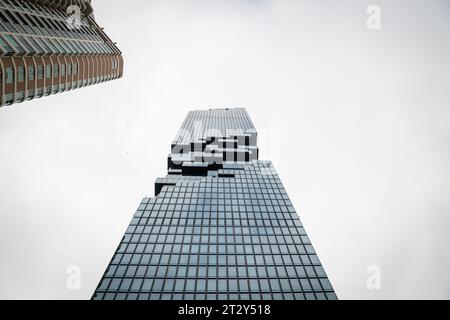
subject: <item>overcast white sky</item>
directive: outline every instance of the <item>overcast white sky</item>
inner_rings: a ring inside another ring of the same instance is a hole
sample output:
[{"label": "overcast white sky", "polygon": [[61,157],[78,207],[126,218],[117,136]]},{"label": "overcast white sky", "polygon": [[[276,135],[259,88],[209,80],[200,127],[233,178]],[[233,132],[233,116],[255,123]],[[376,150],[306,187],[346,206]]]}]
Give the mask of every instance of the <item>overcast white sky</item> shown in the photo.
[{"label": "overcast white sky", "polygon": [[[172,141],[189,109],[229,106],[246,107],[260,135],[261,159],[273,160],[340,299],[450,298],[450,198],[448,194],[450,189],[450,4],[446,1],[282,1],[258,0],[207,1],[93,0],[96,18],[123,51],[126,64],[124,78],[118,81],[0,109],[0,299],[86,299],[90,298],[142,197],[153,196],[155,178],[166,175],[166,159]],[[82,274],[82,290],[68,291],[66,269],[71,265],[80,266]],[[382,30],[367,30],[367,7],[374,4],[382,9]],[[381,290],[369,290],[366,285],[370,264],[381,268]]]}]

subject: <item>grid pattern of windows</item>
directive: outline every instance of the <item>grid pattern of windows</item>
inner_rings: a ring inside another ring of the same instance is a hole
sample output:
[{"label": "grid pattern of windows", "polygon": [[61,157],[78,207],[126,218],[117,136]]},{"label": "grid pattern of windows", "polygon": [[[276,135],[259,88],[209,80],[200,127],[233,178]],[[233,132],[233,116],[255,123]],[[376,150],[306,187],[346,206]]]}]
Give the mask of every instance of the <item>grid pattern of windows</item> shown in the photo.
[{"label": "grid pattern of windows", "polygon": [[[28,100],[40,97],[120,78],[123,71],[123,61],[121,53],[116,45],[96,22],[90,0],[0,0],[0,9],[0,73],[8,75],[7,69],[11,69],[9,76],[5,82],[6,86],[0,87],[0,106],[24,101],[24,97]],[[37,76],[31,67],[37,67]],[[65,69],[70,64],[70,70]]]},{"label": "grid pattern of windows", "polygon": [[[96,27],[89,15],[81,15],[74,25],[70,24],[72,20],[69,12],[57,5],[47,4],[40,4],[31,1],[17,0],[1,0],[0,5],[0,37],[4,37],[0,42],[0,48],[5,54],[9,55],[14,53],[19,54],[59,54],[63,53],[68,54],[107,54],[120,53],[116,46],[99,30]],[[12,34],[3,34],[3,32],[7,32]]]},{"label": "grid pattern of windows", "polygon": [[198,110],[189,112],[178,133],[172,144],[172,149],[169,158],[169,166],[173,169],[183,170],[183,174],[194,171],[201,172],[206,176],[209,167],[231,161],[236,162],[247,162],[258,159],[257,133],[247,112],[244,108],[226,108],[222,109]]},{"label": "grid pattern of windows", "polygon": [[[258,160],[256,132],[245,108],[190,111],[172,146],[172,152],[169,156],[169,174],[155,182],[155,198],[143,200],[131,222],[92,299],[193,300],[285,300],[318,299],[322,300],[337,299],[332,286],[281,182],[270,162]],[[225,153],[246,149],[254,152],[255,159],[246,158],[242,161],[222,161]],[[194,152],[180,148],[176,164],[173,150],[185,146],[190,147],[197,144],[202,148]],[[214,149],[215,161],[205,161],[210,148]],[[235,133],[230,134],[228,129],[232,129]],[[222,143],[230,144],[224,148]]]},{"label": "grid pattern of windows", "polygon": [[269,162],[254,161],[246,165],[219,170],[219,175],[186,180],[180,175],[171,178],[180,180],[173,186],[164,186],[156,198],[143,200],[94,295],[93,299],[194,300],[229,300],[336,299],[335,293],[280,180]]},{"label": "grid pattern of windows", "polygon": [[191,143],[192,141],[205,140],[213,135],[217,137],[234,134],[241,135],[248,133],[256,134],[256,131],[250,118],[247,112],[244,108],[235,108],[231,109],[228,108],[224,109],[197,110],[189,112],[184,122],[173,143],[178,144]]}]

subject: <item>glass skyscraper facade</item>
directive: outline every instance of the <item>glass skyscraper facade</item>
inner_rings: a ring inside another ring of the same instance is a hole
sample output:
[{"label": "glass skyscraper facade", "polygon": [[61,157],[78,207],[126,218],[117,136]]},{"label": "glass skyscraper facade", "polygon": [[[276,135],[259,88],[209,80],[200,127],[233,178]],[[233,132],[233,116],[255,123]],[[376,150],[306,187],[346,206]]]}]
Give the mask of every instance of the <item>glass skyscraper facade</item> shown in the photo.
[{"label": "glass skyscraper facade", "polygon": [[0,106],[8,105],[83,87],[119,78],[123,75],[123,61],[121,52],[95,20],[90,0],[0,0]]},{"label": "glass skyscraper facade", "polygon": [[143,199],[93,296],[97,300],[333,300],[337,297],[299,218],[271,162],[258,160],[257,133],[245,109],[216,109],[190,112],[172,145],[172,151],[168,159],[168,176],[157,179],[155,186],[156,197]]}]

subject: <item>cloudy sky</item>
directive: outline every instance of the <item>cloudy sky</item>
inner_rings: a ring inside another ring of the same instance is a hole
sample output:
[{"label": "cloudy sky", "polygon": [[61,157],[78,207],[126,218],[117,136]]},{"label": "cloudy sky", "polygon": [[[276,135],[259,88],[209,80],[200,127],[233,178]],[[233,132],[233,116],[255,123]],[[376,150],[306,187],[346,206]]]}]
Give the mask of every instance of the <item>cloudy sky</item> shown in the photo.
[{"label": "cloudy sky", "polygon": [[[153,195],[155,178],[165,175],[170,144],[189,109],[229,106],[246,107],[260,133],[261,158],[273,161],[340,298],[345,299],[450,299],[450,199],[448,195],[450,188],[450,3],[443,1],[311,1],[253,0],[209,1],[93,0],[96,18],[123,51],[126,64],[124,78],[118,81],[0,109],[0,299],[86,299],[90,298],[142,197]],[[81,271],[81,290],[68,290],[66,270],[70,266],[78,266]],[[377,5],[381,10],[381,30],[367,29],[367,7]],[[381,272],[381,288],[372,291],[367,285],[369,266],[376,266]]]}]

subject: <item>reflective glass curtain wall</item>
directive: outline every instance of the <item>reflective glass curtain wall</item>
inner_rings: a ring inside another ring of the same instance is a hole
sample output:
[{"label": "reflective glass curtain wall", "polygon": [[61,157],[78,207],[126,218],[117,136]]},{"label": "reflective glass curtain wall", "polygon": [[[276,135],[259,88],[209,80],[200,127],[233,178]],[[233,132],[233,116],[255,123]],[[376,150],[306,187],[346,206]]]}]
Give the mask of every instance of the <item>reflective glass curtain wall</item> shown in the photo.
[{"label": "reflective glass curtain wall", "polygon": [[258,160],[257,134],[245,109],[217,109],[213,110],[190,112],[172,145],[172,152],[169,156],[169,174],[164,178],[157,179],[155,187],[156,197],[142,200],[92,299],[105,300],[139,299],[148,300],[294,300],[310,299],[331,300],[337,299],[332,286],[279,178],[270,162]]}]

